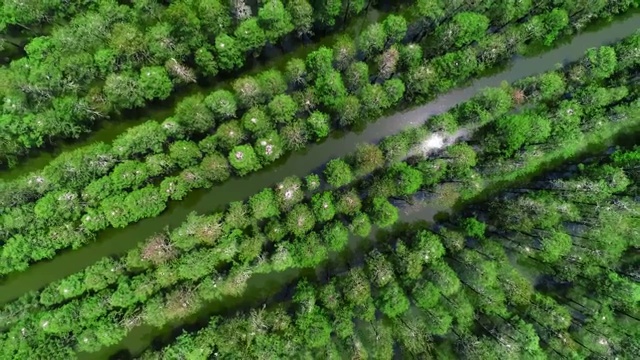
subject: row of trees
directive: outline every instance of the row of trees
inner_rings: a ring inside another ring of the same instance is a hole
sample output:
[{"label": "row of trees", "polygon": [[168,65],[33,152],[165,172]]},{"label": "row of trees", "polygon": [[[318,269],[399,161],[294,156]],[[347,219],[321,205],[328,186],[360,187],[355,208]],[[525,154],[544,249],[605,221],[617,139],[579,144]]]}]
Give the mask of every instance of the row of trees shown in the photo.
[{"label": "row of trees", "polygon": [[[5,348],[7,354],[35,356],[52,350],[50,346],[60,346],[68,351],[98,351],[101,347],[116,344],[135,326],[143,323],[158,326],[181,319],[202,307],[205,302],[224,295],[237,296],[243,294],[248,280],[252,274],[283,270],[293,267],[312,267],[324,260],[330,251],[338,251],[345,247],[349,238],[349,230],[362,236],[368,235],[373,222],[386,227],[398,218],[398,211],[385,198],[379,198],[363,201],[354,189],[347,189],[342,193],[320,192],[305,200],[300,178],[287,178],[273,189],[267,189],[253,196],[245,203],[232,203],[224,215],[191,216],[184,225],[167,234],[158,234],[120,260],[106,259],[84,271],[50,286],[38,296],[30,295],[4,308],[6,324],[12,326],[8,334],[23,328],[28,339],[16,348]],[[58,341],[73,336],[73,341],[64,346]],[[309,184],[318,184],[318,178],[309,178]]]},{"label": "row of trees", "polygon": [[[288,123],[295,119],[296,113],[315,109],[321,103],[316,98],[315,90],[326,90],[322,97],[326,99],[333,95],[326,82],[337,77],[328,77],[321,89],[316,89],[313,82],[319,72],[334,68],[344,73],[351,63],[357,61],[357,49],[370,51],[368,46],[359,46],[359,42],[344,36],[333,45],[333,54],[327,50],[318,51],[305,62],[305,58],[290,61],[285,72],[267,71],[257,76],[241,78],[234,83],[232,92],[217,91],[206,97],[200,96],[188,97],[177,106],[175,115],[161,127],[151,122],[131,129],[117,138],[108,152],[95,152],[95,146],[64,154],[43,170],[8,184],[3,184],[3,194],[14,194],[1,199],[2,207],[12,207],[40,198],[51,190],[70,189],[80,189],[112,169],[117,160],[135,160],[154,153],[169,150],[163,144],[188,137],[214,131],[216,123],[228,123],[230,119],[235,121],[228,125],[230,131],[219,131],[223,149],[227,143],[233,145],[250,135],[253,140],[272,131],[277,123]],[[375,43],[381,42],[389,46],[398,41],[407,25],[401,18],[393,17],[385,23],[371,25],[368,32],[376,36]],[[370,75],[365,64],[359,62],[351,67],[349,79],[343,79],[337,86],[341,90],[341,84],[353,90],[365,85]],[[402,47],[393,49],[393,66],[386,69],[397,70],[400,61],[407,63],[420,61],[421,47]],[[355,121],[360,114],[360,102],[353,98],[340,98],[335,103],[349,103],[352,110],[346,124]],[[385,98],[380,99],[381,91],[377,88],[370,95],[376,104],[388,102]],[[293,131],[290,138],[300,147],[299,131]],[[315,117],[320,133],[326,130],[321,117]],[[339,91],[336,95],[346,96],[349,92]],[[407,53],[398,59],[398,52]],[[288,96],[276,97],[286,91]],[[299,125],[293,130],[301,130]],[[150,86],[156,91],[158,87]]]},{"label": "row of trees", "polygon": [[[0,71],[3,82],[0,98],[3,104],[0,116],[0,158],[3,163],[13,165],[21,154],[60,138],[76,138],[91,128],[96,121],[120,110],[141,107],[148,101],[166,99],[175,87],[194,82],[201,76],[212,77],[221,72],[233,72],[243,66],[247,56],[260,54],[267,44],[276,45],[286,36],[307,37],[317,30],[321,32],[332,29],[339,15],[339,24],[364,10],[364,1],[346,7],[351,1],[335,1],[330,5],[338,8],[332,19],[319,16],[327,5],[323,2],[310,3],[306,0],[269,0],[260,4],[256,14],[245,1],[196,0],[174,1],[169,5],[153,0],[126,5],[113,1],[102,1],[76,16],[67,23],[54,27],[50,35],[33,38],[25,48],[27,56],[13,61]],[[16,4],[22,7],[39,6],[35,4]]]},{"label": "row of trees", "polygon": [[619,151],[562,179],[553,174],[546,179],[511,189],[489,203],[479,204],[466,212],[476,217],[458,217],[427,230],[422,223],[386,236],[389,242],[379,242],[376,248],[365,256],[363,264],[352,264],[346,273],[330,273],[321,284],[300,280],[291,300],[229,316],[217,316],[201,331],[184,333],[165,347],[147,351],[141,359],[204,358],[235,356],[246,358],[286,357],[294,354],[316,358],[372,357],[379,358],[408,357],[509,358],[635,358],[639,352],[640,306],[640,276],[629,252],[640,248],[640,237],[635,226],[638,211],[640,148],[630,151]]},{"label": "row of trees", "polygon": [[18,29],[22,30],[23,36],[42,33],[46,32],[47,25],[66,21],[80,13],[89,10],[95,10],[100,7],[100,3],[107,3],[110,1],[106,0],[91,2],[87,2],[79,0],[72,1],[54,0],[31,2],[11,1],[4,1],[0,6],[0,37],[4,34],[14,31]]},{"label": "row of trees", "polygon": [[[14,237],[6,243],[3,251],[6,271],[28,265],[26,261],[16,261],[27,256],[36,259],[54,255],[56,249],[71,246],[79,246],[92,239],[92,233],[82,230],[87,229],[100,230],[94,224],[105,227],[108,221],[119,226],[124,226],[130,221],[143,217],[153,216],[164,209],[167,193],[180,194],[175,182],[165,182],[158,188],[146,188],[133,192],[126,196],[114,197],[107,201],[102,214],[97,211],[90,211],[83,217],[84,229],[61,225],[50,230],[49,244],[36,236],[28,248],[28,237]],[[383,158],[388,161],[402,157],[413,144],[418,144],[428,133],[424,130],[390,137],[382,142],[379,149],[372,146],[362,146],[350,161],[351,167],[344,164],[345,160],[337,159],[329,164],[326,171],[328,182],[334,186],[341,186],[349,182],[355,176],[361,176],[381,165]],[[466,187],[466,191],[479,189],[466,184],[478,184],[479,176],[476,171],[469,171],[477,162],[477,155],[473,149],[467,145],[460,145],[451,148],[440,159],[422,164],[421,170],[430,174],[425,182],[432,186],[436,185],[433,191],[440,196],[446,196],[458,194],[450,187]],[[459,119],[470,119],[467,109],[474,109],[482,114],[481,118],[482,122],[488,121],[488,114],[498,116],[508,111],[508,107],[482,109],[483,104],[505,103],[503,101],[488,101],[496,98],[496,93],[501,98],[517,97],[521,90],[517,87],[488,90],[476,99],[455,109],[450,113],[435,117],[427,126],[432,130],[439,131],[443,130],[454,132]],[[193,174],[201,174],[204,169],[214,169],[212,165],[220,164],[220,169],[225,169],[223,157],[210,157],[203,164],[209,167],[196,168],[183,172],[182,178],[193,181]],[[74,215],[74,207],[67,207],[59,212],[45,211],[56,208],[42,206],[37,209],[49,219],[61,218]],[[530,88],[540,88],[542,92],[549,92],[541,99],[556,98],[557,94],[537,85],[535,79],[526,79],[522,86]],[[563,84],[562,80],[558,83],[558,74],[552,72],[541,76],[538,82],[544,84],[553,80],[553,84]],[[379,185],[383,195],[393,184],[383,183]],[[229,173],[213,172],[209,170],[209,174],[217,175],[221,181]],[[104,187],[96,187],[94,194],[104,194]],[[7,229],[21,224],[14,222],[7,222]],[[70,197],[69,202],[78,204],[81,200]],[[532,91],[527,98],[532,100],[538,98]],[[624,112],[618,112],[617,117],[621,116]],[[454,165],[447,164],[453,159]],[[184,194],[190,189],[183,189]],[[512,101],[511,106],[518,102]]]},{"label": "row of trees", "polygon": [[[282,73],[269,69],[254,78],[238,79],[235,94],[224,90],[216,91],[205,99],[198,97],[188,98],[178,106],[176,116],[167,120],[163,125],[151,122],[138,126],[115,140],[111,147],[98,144],[58,158],[39,175],[30,176],[31,185],[36,185],[45,196],[35,195],[34,201],[16,207],[15,197],[6,192],[11,208],[4,208],[8,213],[3,215],[5,239],[12,238],[5,243],[5,254],[10,253],[6,244],[15,243],[10,248],[19,251],[25,238],[48,231],[50,241],[30,245],[32,260],[54,257],[56,250],[71,246],[80,246],[90,240],[94,233],[109,226],[122,227],[143,218],[155,216],[164,209],[169,199],[180,199],[189,191],[195,188],[209,187],[228,178],[232,170],[238,175],[244,175],[276,160],[287,150],[297,149],[308,141],[326,137],[329,131],[329,115],[314,110],[305,120],[298,106],[291,96],[282,94],[288,85]],[[236,98],[241,98],[247,88],[254,89],[253,100],[262,103],[268,99],[273,99],[264,107],[253,107],[245,113],[244,122],[254,126],[255,134],[250,136],[240,125],[239,119],[229,121],[219,127],[217,132],[198,143],[179,139],[209,129],[212,123],[208,116],[224,119],[236,116]],[[404,91],[404,84],[398,79],[389,79],[383,84],[371,85],[377,96],[383,95],[386,108],[398,102]],[[322,64],[332,68],[333,54],[331,49],[323,48],[307,56],[309,67]],[[334,79],[342,85],[341,75],[335,70],[328,76],[333,78],[323,83],[322,68],[306,74],[316,77],[316,83],[329,86]],[[57,236],[60,228],[79,234],[76,236]],[[150,152],[145,160],[121,160],[129,157],[139,157]],[[147,185],[156,180],[160,185],[154,188]],[[175,139],[164,152],[168,139]],[[390,16],[389,19],[403,21],[401,17]],[[168,176],[182,169],[180,176]],[[15,262],[4,268],[17,267]],[[304,67],[305,62],[297,60]]]},{"label": "row of trees", "polygon": [[[165,98],[177,84],[193,82],[199,72],[209,75],[238,68],[244,61],[244,54],[259,50],[268,42],[274,43],[274,36],[298,32],[306,33],[317,24],[321,27],[334,24],[335,20],[355,15],[370,6],[363,1],[346,0],[314,3],[312,7],[306,0],[269,1],[262,5],[256,17],[245,18],[248,7],[241,1],[233,1],[230,7],[217,0],[182,0],[165,7],[152,1],[130,7],[105,1],[95,10],[79,16],[46,37],[37,38],[25,48],[29,56],[15,61],[1,75],[8,80],[0,97],[5,104],[0,121],[0,134],[6,134],[0,143],[0,157],[12,164],[30,148],[39,147],[53,139],[77,137],[97,120],[115,110],[142,106],[147,100]],[[611,5],[606,2],[590,8],[569,2],[556,10],[552,1],[525,5],[480,3],[419,1],[411,12],[420,16],[412,27],[412,37],[419,40],[432,33],[432,41],[426,41],[429,51],[437,54],[479,39],[491,23],[502,28],[533,16],[531,22],[520,34],[512,32],[493,44],[498,49],[484,54],[489,57],[501,56],[514,51],[513,46],[520,40],[532,39],[551,43],[558,34],[581,27],[596,18],[607,17],[636,4]],[[364,41],[367,49],[376,49],[381,46],[381,31],[379,27],[368,30]]]},{"label": "row of trees", "polygon": [[[100,144],[64,154],[43,170],[9,183],[2,183],[4,196],[0,201],[3,208],[12,208],[24,203],[36,200],[53,190],[80,190],[91,182],[111,171],[118,161],[129,160],[139,160],[149,155],[169,150],[164,144],[212,130],[216,122],[228,125],[217,133],[219,141],[210,138],[202,144],[210,149],[216,147],[220,150],[228,150],[248,136],[253,140],[274,130],[274,125],[293,121],[297,111],[310,111],[320,106],[344,125],[352,124],[368,114],[377,114],[389,104],[387,93],[401,89],[398,83],[389,84],[386,94],[376,87],[369,87],[359,96],[348,96],[349,92],[337,94],[317,94],[318,90],[326,89],[322,85],[301,88],[289,93],[289,97],[274,94],[301,83],[307,84],[314,79],[314,70],[327,70],[320,64],[310,65],[311,58],[305,63],[295,59],[290,62],[284,75],[270,70],[257,77],[245,77],[235,83],[233,92],[217,91],[204,98],[198,96],[186,99],[177,107],[175,116],[167,120],[161,127],[152,122],[133,128],[115,140],[111,148]],[[460,81],[456,76],[444,79],[426,78],[416,78],[435,72],[450,72],[443,64],[456,60],[456,56],[440,58],[437,67],[419,67],[421,48],[413,44],[389,48],[381,59],[381,68],[389,69],[384,58],[393,57],[399,68],[393,67],[397,71],[404,71],[403,82],[407,85],[410,95],[433,96],[434,92],[445,91],[448,87],[438,83],[454,84]],[[348,90],[363,88],[369,73],[360,62],[353,63],[358,41],[343,38],[335,44],[333,51],[334,65],[339,71],[348,68],[343,76],[343,82]],[[286,141],[295,147],[302,146],[301,124],[289,129]],[[336,111],[324,108],[325,104],[317,99],[317,95],[326,98],[340,94],[347,96],[330,102],[344,105]],[[317,125],[302,134],[318,132],[322,135],[326,130],[322,116],[316,116],[310,122]],[[382,25],[372,25],[369,29],[404,27],[401,19],[393,17]],[[322,61],[325,65],[331,55],[326,50],[315,53],[316,61]],[[632,48],[622,47],[627,51],[620,58],[632,59]],[[471,74],[492,65],[480,61],[480,65]],[[480,47],[477,52],[496,52],[491,48]],[[381,32],[388,39],[395,37],[389,32]],[[629,46],[634,46],[637,39],[631,39]],[[258,104],[247,110],[243,104],[249,105]],[[362,109],[362,101],[371,109]],[[460,79],[466,79],[466,71]],[[394,93],[392,98],[399,96]]]},{"label": "row of trees", "polygon": [[[29,333],[28,340],[16,352],[51,351],[50,346],[58,346],[60,339],[72,334],[77,339],[77,349],[91,351],[118,341],[134,326],[142,322],[159,326],[187,316],[198,310],[206,301],[223,295],[237,296],[244,292],[247,281],[253,273],[280,271],[292,267],[311,267],[323,262],[329,251],[342,249],[347,243],[349,229],[356,235],[367,236],[373,223],[381,227],[388,227],[398,220],[399,213],[386,198],[407,196],[433,183],[432,168],[429,160],[414,162],[398,162],[380,171],[370,180],[333,192],[318,193],[303,201],[302,182],[298,179],[287,179],[272,190],[266,190],[254,196],[245,203],[233,203],[225,215],[191,217],[186,224],[167,235],[160,235],[148,240],[140,249],[130,252],[127,257],[116,261],[107,259],[89,269],[50,286],[38,296],[30,295],[3,309],[14,335],[24,329]],[[464,157],[446,157],[451,169],[471,168],[468,158]],[[306,181],[309,189],[317,188],[320,179],[311,175]],[[331,179],[331,171],[327,168],[327,179]],[[365,200],[360,199],[360,194],[368,194]],[[352,158],[363,151],[361,147]]]},{"label": "row of trees", "polygon": [[[148,156],[145,161],[125,161],[116,166],[110,175],[105,174],[118,162],[121,153],[140,156],[151,151],[161,151],[163,142],[172,137],[179,138],[185,134],[177,130],[183,128],[173,118],[164,123],[163,130],[154,122],[139,127],[116,140],[111,148],[101,144],[94,145],[88,154],[80,151],[57,161],[45,170],[52,177],[63,176],[55,181],[49,181],[41,175],[34,175],[22,189],[37,187],[46,195],[36,202],[17,207],[14,202],[20,191],[6,192],[8,202],[14,207],[3,218],[8,246],[3,256],[10,259],[5,262],[5,272],[24,269],[30,260],[38,260],[54,256],[57,250],[71,246],[80,246],[90,240],[94,233],[110,225],[121,227],[145,217],[155,216],[165,208],[167,199],[181,199],[190,189],[209,186],[213,183],[226,180],[232,168],[239,175],[254,171],[276,159],[286,150],[296,149],[307,141],[309,135],[319,139],[328,133],[328,116],[315,110],[305,120],[287,120],[300,110],[290,96],[272,93],[273,99],[264,110],[254,107],[246,112],[242,120],[256,140],[255,146],[239,145],[248,132],[234,120],[221,125],[215,134],[204,139],[199,145],[185,140],[177,140],[169,146],[168,154],[159,153]],[[383,86],[377,83],[357,87],[354,96],[345,98],[345,103],[352,99],[363,104],[357,116],[370,118],[392,103],[378,104],[385,95],[398,101],[403,92],[404,85],[397,77],[385,81]],[[228,116],[236,107],[235,98],[227,91],[219,91],[200,101],[200,107],[191,102],[183,108],[189,120],[198,115],[192,113],[194,108],[210,112],[205,103],[214,104],[221,117]],[[318,70],[314,74],[335,74],[341,80],[340,74],[323,69],[331,68],[339,48],[333,52],[324,48],[309,55],[305,67]],[[258,84],[270,90],[286,86],[281,76],[271,70],[260,75]],[[166,178],[157,190],[145,186],[149,180],[169,173],[176,168],[186,168],[180,176]],[[272,127],[260,128],[261,119],[266,119],[269,114],[278,121],[280,131],[275,133]],[[381,24],[383,28],[396,28],[401,18],[391,16]],[[329,107],[339,98],[328,96],[321,106],[331,113],[339,112]],[[70,188],[47,193],[52,184],[71,183]],[[26,245],[29,238],[41,238],[43,232],[48,233],[48,240]],[[314,80],[314,88],[323,88],[328,85],[319,77]],[[470,74],[455,74],[456,82],[464,81]],[[346,69],[359,68],[361,63],[355,62]],[[419,49],[416,45],[405,45],[405,49]],[[90,181],[101,173],[107,175],[97,180]],[[247,94],[243,87],[235,94]],[[242,84],[251,79],[244,78],[237,81]],[[387,40],[395,36],[387,31]],[[308,103],[299,101],[301,107]],[[312,80],[314,72],[308,72]],[[193,167],[201,159],[201,165]],[[226,157],[220,154],[229,151]]]}]

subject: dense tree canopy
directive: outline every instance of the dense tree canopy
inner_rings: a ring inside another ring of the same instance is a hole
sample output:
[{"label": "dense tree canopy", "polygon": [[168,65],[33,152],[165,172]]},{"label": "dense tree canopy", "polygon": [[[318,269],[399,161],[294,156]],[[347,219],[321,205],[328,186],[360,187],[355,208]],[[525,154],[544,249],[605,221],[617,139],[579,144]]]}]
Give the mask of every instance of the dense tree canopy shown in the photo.
[{"label": "dense tree canopy", "polygon": [[[583,164],[559,166],[555,172],[543,171],[637,125],[636,35],[618,43],[588,50],[581,60],[550,72],[487,90],[418,126],[386,138],[379,144],[362,144],[303,179],[293,176],[218,208],[214,214],[190,214],[181,224],[163,229],[124,254],[116,254],[1,306],[0,358],[73,358],[76,352],[95,352],[117,344],[140,325],[163,327],[184,322],[216,301],[231,305],[251,292],[266,300],[252,279],[277,273],[297,279],[265,307],[249,306],[234,315],[234,306],[199,332],[201,321],[176,339],[162,338],[142,358],[216,357],[287,358],[293,353],[309,357],[400,358],[632,358],[638,351],[638,275],[636,270],[639,149],[627,148],[592,156]],[[496,66],[528,44],[545,44],[593,19],[626,10],[631,4],[536,4],[512,2],[496,5],[417,1],[421,18],[409,25],[404,17],[392,14],[377,23],[366,24],[358,37],[338,36],[334,46],[317,48],[304,59],[292,59],[282,71],[272,68],[244,75],[206,95],[188,95],[163,122],[149,121],[125,131],[109,144],[99,143],[60,155],[43,169],[16,180],[0,182],[0,274],[24,270],[34,262],[55,257],[60,250],[82,248],[107,227],[121,228],[163,212],[171,200],[183,200],[190,192],[264,169],[289,151],[324,140],[336,126],[360,125],[389,109],[424,101]],[[35,38],[25,47],[26,55],[1,71],[11,85],[1,90],[0,128],[39,130],[48,118],[63,128],[83,117],[68,114],[91,111],[97,116],[167,98],[175,86],[220,71],[234,71],[268,44],[275,46],[290,33],[305,37],[341,22],[371,6],[363,1],[266,1],[253,8],[243,1],[185,0],[162,4],[147,1],[124,5],[106,1],[69,20],[54,26],[51,34]],[[456,210],[435,224],[393,225],[426,202]],[[33,17],[0,19],[0,27],[49,22],[56,1],[33,7]],[[319,277],[307,280],[297,278],[315,268]],[[14,139],[29,148],[34,140],[28,136]],[[69,57],[50,56],[61,48],[69,48]],[[38,144],[53,133],[42,127]],[[0,151],[16,149],[3,139]],[[380,228],[373,242],[361,240]]]}]

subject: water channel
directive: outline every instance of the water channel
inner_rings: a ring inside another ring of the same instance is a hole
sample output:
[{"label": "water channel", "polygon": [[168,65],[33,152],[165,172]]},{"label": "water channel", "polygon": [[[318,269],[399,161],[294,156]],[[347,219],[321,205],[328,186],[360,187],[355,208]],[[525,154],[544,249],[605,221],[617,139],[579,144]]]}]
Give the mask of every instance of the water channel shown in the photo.
[{"label": "water channel", "polygon": [[[190,212],[207,213],[222,209],[229,202],[245,199],[264,188],[292,175],[301,176],[320,169],[330,159],[348,154],[355,149],[356,144],[363,142],[375,142],[404,128],[421,124],[431,116],[444,112],[459,103],[466,101],[483,88],[497,86],[503,81],[512,81],[552,69],[555,65],[576,60],[581,57],[586,49],[614,42],[631,34],[640,27],[640,14],[634,14],[618,21],[583,33],[557,48],[538,56],[517,58],[502,72],[473,81],[469,86],[452,91],[423,106],[382,118],[371,124],[363,132],[335,134],[324,142],[310,145],[302,151],[291,154],[271,166],[244,178],[233,178],[222,184],[211,188],[194,191],[181,201],[173,201],[161,215],[132,224],[122,229],[108,229],[100,233],[96,241],[77,250],[62,252],[53,259],[32,265],[27,271],[7,276],[0,285],[0,305],[10,301],[28,291],[39,289],[45,285],[81,270],[105,256],[122,254],[156,232],[167,226],[173,228],[182,223]],[[412,215],[410,219],[425,219],[426,213],[419,212]]]}]

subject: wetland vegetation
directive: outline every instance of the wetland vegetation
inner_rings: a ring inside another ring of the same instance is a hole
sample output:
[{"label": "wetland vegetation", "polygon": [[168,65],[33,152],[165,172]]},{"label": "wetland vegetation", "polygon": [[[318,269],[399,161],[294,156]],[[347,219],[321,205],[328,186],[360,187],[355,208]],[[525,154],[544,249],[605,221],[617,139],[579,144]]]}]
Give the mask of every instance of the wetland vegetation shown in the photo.
[{"label": "wetland vegetation", "polygon": [[[4,165],[0,187],[0,359],[139,358],[143,359],[390,358],[637,358],[640,354],[639,199],[640,76],[640,19],[635,1],[563,2],[301,0],[265,1],[184,0],[168,3],[147,0],[123,4],[113,1],[85,2],[2,3],[0,42],[25,50],[0,68],[0,157]],[[50,155],[30,165],[36,150]],[[105,124],[120,125],[96,138]],[[73,144],[69,150],[56,150],[62,142]],[[160,117],[143,121],[156,108]]]}]

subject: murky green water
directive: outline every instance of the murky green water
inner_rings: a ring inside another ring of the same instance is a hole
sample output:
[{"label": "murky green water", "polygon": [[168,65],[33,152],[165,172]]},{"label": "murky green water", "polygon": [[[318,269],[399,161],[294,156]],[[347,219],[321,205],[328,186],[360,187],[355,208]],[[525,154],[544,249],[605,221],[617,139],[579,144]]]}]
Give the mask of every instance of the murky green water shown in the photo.
[{"label": "murky green water", "polygon": [[[303,151],[289,155],[271,166],[245,178],[233,178],[221,185],[208,189],[194,191],[181,201],[170,203],[166,211],[154,218],[146,219],[122,229],[109,229],[102,232],[96,241],[78,250],[62,252],[52,260],[35,264],[27,271],[9,276],[0,285],[0,304],[5,303],[28,291],[38,289],[51,282],[81,270],[105,256],[122,254],[165,226],[174,227],[182,223],[190,212],[207,213],[221,209],[229,202],[245,199],[265,187],[270,186],[288,176],[294,175],[301,176],[320,169],[330,159],[348,154],[354,150],[358,142],[375,142],[406,127],[420,124],[429,117],[446,111],[457,104],[468,100],[482,88],[499,85],[503,81],[511,81],[552,69],[556,64],[576,60],[589,48],[616,41],[631,34],[640,27],[640,13],[622,20],[574,37],[572,41],[556,49],[535,57],[515,59],[509,67],[499,73],[479,79],[466,88],[455,90],[426,105],[383,118],[369,125],[364,131],[357,133],[337,134],[321,143],[311,145]],[[425,218],[425,213],[413,213],[407,220]],[[432,214],[440,209],[430,209]]]}]

